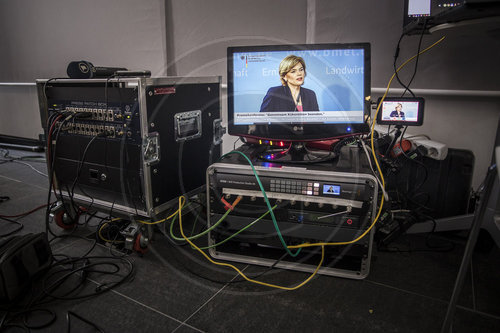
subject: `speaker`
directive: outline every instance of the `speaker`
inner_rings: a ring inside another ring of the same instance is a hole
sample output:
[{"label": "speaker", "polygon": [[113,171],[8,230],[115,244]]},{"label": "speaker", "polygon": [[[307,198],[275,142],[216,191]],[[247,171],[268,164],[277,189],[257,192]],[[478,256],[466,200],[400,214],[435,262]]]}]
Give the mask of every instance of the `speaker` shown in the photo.
[{"label": "speaker", "polygon": [[111,67],[95,67],[92,63],[87,61],[82,60],[80,61],[74,61],[70,62],[67,68],[67,74],[69,78],[76,79],[106,78],[113,76],[116,71],[127,71],[127,68]]},{"label": "speaker", "polygon": [[37,277],[51,265],[52,261],[52,252],[45,233],[40,233],[34,234],[30,233],[22,236],[13,236],[0,242],[0,304],[8,304],[24,292],[29,290],[30,282]]}]

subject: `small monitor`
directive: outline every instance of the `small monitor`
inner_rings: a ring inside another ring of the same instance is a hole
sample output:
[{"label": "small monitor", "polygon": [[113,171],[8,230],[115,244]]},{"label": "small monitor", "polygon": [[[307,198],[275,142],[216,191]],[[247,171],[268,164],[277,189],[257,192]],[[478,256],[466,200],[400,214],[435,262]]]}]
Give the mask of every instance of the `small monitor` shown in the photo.
[{"label": "small monitor", "polygon": [[323,194],[328,195],[340,196],[340,194],[341,190],[340,185],[330,184],[323,184]]},{"label": "small monitor", "polygon": [[297,141],[308,141],[333,138],[368,132],[369,128],[365,119],[369,112],[370,86],[370,43],[352,43],[350,44],[320,44],[245,46],[228,48],[228,126],[230,135],[276,140]]},{"label": "small monitor", "polygon": [[455,7],[461,6],[466,0],[404,0],[404,6],[403,27],[413,26],[417,30],[416,33],[422,29],[418,29],[418,23],[422,24],[424,19],[429,19],[432,21],[433,18],[441,13],[449,10]]},{"label": "small monitor", "polygon": [[379,108],[377,116],[377,123],[381,125],[391,125],[414,126],[421,126],[423,122],[424,108],[424,99],[419,97],[411,98],[399,98],[387,97],[382,101],[382,105],[380,105],[381,99],[378,100]]}]

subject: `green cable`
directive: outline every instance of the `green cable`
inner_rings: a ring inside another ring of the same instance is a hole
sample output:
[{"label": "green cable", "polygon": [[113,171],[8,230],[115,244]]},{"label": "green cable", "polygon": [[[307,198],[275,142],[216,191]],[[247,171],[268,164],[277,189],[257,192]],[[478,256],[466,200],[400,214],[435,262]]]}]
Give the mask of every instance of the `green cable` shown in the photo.
[{"label": "green cable", "polygon": [[[223,244],[228,241],[242,232],[246,230],[252,226],[263,218],[268,214],[269,214],[269,211],[266,211],[265,213],[252,222],[250,223],[246,226],[233,234],[227,238],[216,244],[204,247],[201,247],[199,248],[203,250],[213,248]],[[278,206],[276,205],[272,207],[273,210]]]},{"label": "green cable", "polygon": [[196,216],[195,220],[193,224],[192,230],[190,234],[190,236],[193,236],[194,232],[199,216],[199,214],[196,214]]},{"label": "green cable", "polygon": [[253,171],[255,177],[259,185],[261,191],[263,195],[270,214],[275,228],[278,236],[283,246],[287,252],[290,256],[295,257],[300,253],[301,249],[300,247],[296,253],[292,253],[285,242],[278,226],[277,221],[270,203],[263,186],[257,173],[250,159],[243,153],[239,151],[234,150],[221,156],[220,160],[231,154],[239,154],[243,156],[251,167]]},{"label": "green cable", "polygon": [[[216,228],[219,224],[223,222],[227,216],[231,211],[229,208],[224,215],[213,225],[209,228],[202,232],[196,235],[191,236],[187,238],[189,240],[193,240],[205,235],[212,230]],[[178,215],[178,214],[174,216],[170,225],[170,234],[173,239],[179,241],[185,241],[186,239],[184,238],[180,238],[174,235],[173,232],[173,226]]]}]

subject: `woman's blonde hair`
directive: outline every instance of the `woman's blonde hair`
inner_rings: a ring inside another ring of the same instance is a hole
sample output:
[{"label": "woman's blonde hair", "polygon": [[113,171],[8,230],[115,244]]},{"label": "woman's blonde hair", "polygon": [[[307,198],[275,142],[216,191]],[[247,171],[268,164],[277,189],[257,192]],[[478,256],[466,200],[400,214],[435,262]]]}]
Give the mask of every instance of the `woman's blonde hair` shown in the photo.
[{"label": "woman's blonde hair", "polygon": [[303,67],[304,71],[304,77],[306,74],[306,67],[304,59],[300,57],[293,55],[289,55],[282,60],[279,66],[279,74],[281,82],[283,86],[286,86],[286,82],[284,79],[285,75],[292,70],[293,67],[300,63]]}]

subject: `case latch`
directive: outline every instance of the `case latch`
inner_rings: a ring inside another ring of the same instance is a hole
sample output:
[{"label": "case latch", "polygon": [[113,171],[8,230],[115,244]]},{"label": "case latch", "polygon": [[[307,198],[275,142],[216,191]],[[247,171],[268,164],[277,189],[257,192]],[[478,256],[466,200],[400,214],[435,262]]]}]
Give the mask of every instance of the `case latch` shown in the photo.
[{"label": "case latch", "polygon": [[226,132],[226,128],[222,126],[222,120],[220,119],[215,119],[213,123],[213,141],[214,145],[218,145],[222,143],[222,138],[223,136]]},{"label": "case latch", "polygon": [[153,132],[154,133],[149,133],[149,135],[143,139],[142,150],[143,148],[143,158],[145,163],[149,166],[160,161],[160,152],[159,133]]}]

